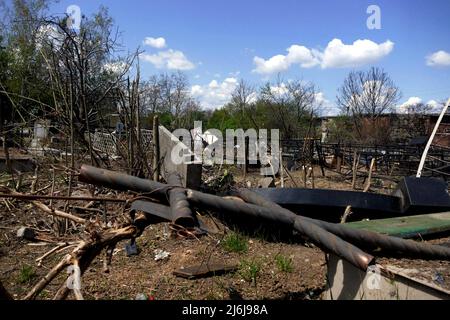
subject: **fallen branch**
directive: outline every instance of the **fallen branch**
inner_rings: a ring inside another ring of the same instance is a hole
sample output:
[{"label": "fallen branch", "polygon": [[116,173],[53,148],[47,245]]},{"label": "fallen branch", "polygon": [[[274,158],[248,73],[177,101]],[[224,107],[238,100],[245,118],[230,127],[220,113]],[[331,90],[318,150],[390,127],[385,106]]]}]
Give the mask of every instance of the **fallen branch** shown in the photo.
[{"label": "fallen branch", "polygon": [[[80,241],[76,248],[69,254],[65,255],[60,262],[47,273],[32,289],[24,298],[24,300],[31,300],[36,298],[42,290],[66,268],[72,265],[80,268],[80,275],[81,277],[88,268],[96,256],[98,256],[104,248],[111,248],[117,244],[120,241],[133,238],[141,234],[143,230],[133,225],[129,225],[118,229],[99,232],[95,230],[91,231],[91,237],[87,240]],[[54,299],[65,299],[71,290],[67,285],[67,278],[55,295]],[[74,292],[76,299],[83,299],[81,292],[75,288]],[[144,222],[139,225],[145,229],[146,225]]]},{"label": "fallen branch", "polygon": [[59,274],[62,270],[70,264],[71,256],[70,254],[67,254],[58,264],[51,269],[49,273],[42,278],[32,289],[24,298],[24,300],[30,300],[35,299],[40,292]]},{"label": "fallen branch", "polygon": [[70,243],[62,243],[64,244],[60,244],[50,250],[43,255],[39,257],[35,260],[38,264],[38,266],[41,266],[43,259],[44,259],[54,253],[63,248],[65,248],[70,245],[68,244]]},{"label": "fallen branch", "polygon": [[47,200],[57,200],[80,201],[98,201],[117,202],[124,203],[128,201],[126,199],[114,198],[87,197],[78,197],[60,196],[38,195],[32,195],[17,193],[0,193],[0,198],[12,198],[26,200],[40,200],[38,199]]},{"label": "fallen branch", "polygon": [[33,205],[45,212],[53,216],[59,217],[71,220],[78,223],[84,224],[88,221],[86,219],[58,210],[49,208],[49,207],[42,203],[37,201],[30,201]]}]

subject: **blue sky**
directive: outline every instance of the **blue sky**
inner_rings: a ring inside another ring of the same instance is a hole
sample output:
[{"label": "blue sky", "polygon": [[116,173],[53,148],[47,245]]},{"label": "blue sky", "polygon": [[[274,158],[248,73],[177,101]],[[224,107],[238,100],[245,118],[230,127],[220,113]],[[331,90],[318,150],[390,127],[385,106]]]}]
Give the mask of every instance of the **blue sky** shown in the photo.
[{"label": "blue sky", "polygon": [[[450,94],[450,21],[447,16],[450,11],[450,0],[424,1],[370,1],[352,0],[328,1],[324,0],[306,1],[283,0],[279,1],[211,1],[152,0],[106,1],[87,1],[63,0],[51,8],[51,13],[63,13],[69,5],[74,4],[79,6],[83,14],[90,15],[101,5],[107,6],[116,24],[123,33],[123,44],[131,51],[140,46],[145,52],[141,59],[141,67],[143,76],[180,69],[188,75],[193,94],[208,108],[214,108],[226,101],[238,78],[243,78],[258,86],[269,80],[275,80],[279,74],[286,80],[298,78],[313,82],[320,88],[324,114],[333,110],[337,90],[350,70],[367,70],[371,65],[384,68],[404,94],[401,103],[420,100],[424,102],[445,100]],[[381,29],[368,29],[366,22],[370,15],[366,11],[369,5],[377,5],[380,9]],[[161,39],[143,44],[146,38]]]}]

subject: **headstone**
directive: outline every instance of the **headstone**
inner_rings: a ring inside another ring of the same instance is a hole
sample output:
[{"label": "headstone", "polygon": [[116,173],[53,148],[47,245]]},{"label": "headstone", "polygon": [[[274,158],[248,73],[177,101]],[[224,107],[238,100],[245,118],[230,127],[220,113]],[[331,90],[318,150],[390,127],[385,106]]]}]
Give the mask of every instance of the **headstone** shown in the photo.
[{"label": "headstone", "polygon": [[191,145],[187,146],[182,142],[163,126],[159,126],[160,159],[162,160],[161,174],[167,181],[168,174],[171,173],[176,172],[181,176],[183,187],[198,189],[201,183],[202,165],[201,163],[183,163],[177,164],[172,161],[171,154],[175,146],[179,144],[182,146],[183,155],[192,154]]}]

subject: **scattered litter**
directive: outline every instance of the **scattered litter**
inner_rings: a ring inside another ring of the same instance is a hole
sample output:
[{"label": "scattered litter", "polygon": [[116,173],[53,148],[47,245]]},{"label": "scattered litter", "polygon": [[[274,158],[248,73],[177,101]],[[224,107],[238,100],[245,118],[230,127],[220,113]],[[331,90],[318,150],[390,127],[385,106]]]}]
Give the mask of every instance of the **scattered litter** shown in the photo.
[{"label": "scattered litter", "polygon": [[163,260],[169,257],[170,253],[166,251],[159,249],[155,249],[157,250],[154,250],[155,257],[154,260],[156,261]]},{"label": "scattered litter", "polygon": [[124,249],[115,248],[113,251],[112,255],[115,256],[116,255]]},{"label": "scattered litter", "polygon": [[128,244],[125,245],[125,247],[126,253],[129,258],[129,256],[138,255],[138,250],[137,246],[135,242],[132,243]]},{"label": "scattered litter", "polygon": [[435,272],[433,276],[432,275],[432,280],[436,282],[441,285],[444,284],[444,278],[442,274],[438,272]]},{"label": "scattered litter", "polygon": [[135,300],[148,300],[148,296],[146,294],[142,293],[138,293],[135,298]]},{"label": "scattered litter", "polygon": [[17,230],[17,237],[23,239],[27,240],[32,241],[36,240],[36,234],[33,229],[31,229],[26,227],[22,227]]}]

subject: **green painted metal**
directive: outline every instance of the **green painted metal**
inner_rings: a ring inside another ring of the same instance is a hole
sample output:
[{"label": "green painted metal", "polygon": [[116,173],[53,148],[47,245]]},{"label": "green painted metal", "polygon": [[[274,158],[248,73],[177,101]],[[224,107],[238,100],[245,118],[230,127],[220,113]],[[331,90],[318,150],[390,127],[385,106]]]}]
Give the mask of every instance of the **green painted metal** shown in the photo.
[{"label": "green painted metal", "polygon": [[444,213],[439,213],[411,216],[399,217],[384,219],[370,220],[346,223],[345,225],[352,228],[376,232],[383,234],[405,238],[410,238],[427,235],[450,231],[450,212],[442,212]]}]

